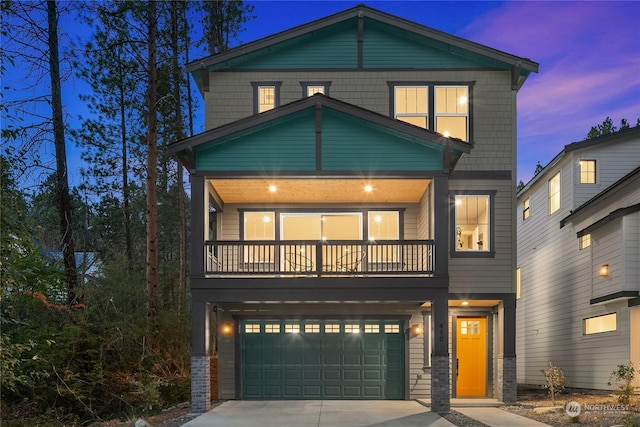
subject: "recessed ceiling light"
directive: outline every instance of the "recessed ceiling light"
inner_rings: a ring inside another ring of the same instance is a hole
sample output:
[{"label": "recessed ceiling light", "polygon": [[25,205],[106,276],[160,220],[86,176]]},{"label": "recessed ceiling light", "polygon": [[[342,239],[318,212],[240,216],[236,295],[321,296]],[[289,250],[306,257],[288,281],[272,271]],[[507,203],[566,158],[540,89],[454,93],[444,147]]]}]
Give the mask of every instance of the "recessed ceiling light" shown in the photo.
[{"label": "recessed ceiling light", "polygon": [[269,191],[273,193],[277,191],[277,187],[274,185],[270,185],[269,187]]},{"label": "recessed ceiling light", "polygon": [[469,302],[467,301],[462,301],[461,305],[465,306],[469,305]]},{"label": "recessed ceiling light", "polygon": [[372,192],[373,188],[371,185],[366,185],[364,189],[366,193],[367,192]]}]

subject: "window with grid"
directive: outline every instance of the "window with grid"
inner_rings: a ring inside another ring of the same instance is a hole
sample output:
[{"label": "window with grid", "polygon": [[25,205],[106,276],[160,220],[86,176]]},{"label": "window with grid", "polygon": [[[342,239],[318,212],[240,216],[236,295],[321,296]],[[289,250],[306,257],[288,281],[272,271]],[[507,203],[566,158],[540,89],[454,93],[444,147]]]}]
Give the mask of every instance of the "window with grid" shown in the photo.
[{"label": "window with grid", "polygon": [[393,115],[396,119],[440,133],[446,137],[455,138],[465,141],[470,141],[470,85],[437,85],[429,83],[416,85],[396,83],[390,83],[393,88]]},{"label": "window with grid", "polygon": [[253,110],[254,114],[257,114],[271,110],[279,106],[280,90],[281,82],[252,82],[254,105]]},{"label": "window with grid", "polygon": [[584,249],[590,246],[591,245],[591,241],[590,234],[584,234],[586,235],[582,235],[579,240],[580,241],[580,245],[579,246],[580,250]]},{"label": "window with grid", "polygon": [[560,176],[560,172],[557,172],[548,182],[548,194],[549,210],[549,214],[553,214],[555,212],[560,209]]},{"label": "window with grid", "polygon": [[490,238],[490,195],[455,195],[455,251],[489,251],[491,243]]},{"label": "window with grid", "polygon": [[332,82],[328,81],[315,81],[313,82],[305,81],[300,83],[303,91],[303,97],[307,97],[312,96],[317,93],[323,94],[329,96],[329,88]]},{"label": "window with grid", "polygon": [[419,127],[428,128],[428,97],[429,89],[425,86],[410,87],[406,86],[399,86],[395,88],[395,118]]},{"label": "window with grid", "polygon": [[579,164],[580,184],[596,184],[596,160],[580,160]]},{"label": "window with grid", "polygon": [[446,137],[450,137],[468,141],[468,87],[464,86],[435,86],[435,131]]},{"label": "window with grid", "polygon": [[[244,241],[269,241],[275,239],[275,212],[244,212]],[[274,245],[266,244],[253,244],[244,246],[244,262],[274,262],[275,250]]]}]

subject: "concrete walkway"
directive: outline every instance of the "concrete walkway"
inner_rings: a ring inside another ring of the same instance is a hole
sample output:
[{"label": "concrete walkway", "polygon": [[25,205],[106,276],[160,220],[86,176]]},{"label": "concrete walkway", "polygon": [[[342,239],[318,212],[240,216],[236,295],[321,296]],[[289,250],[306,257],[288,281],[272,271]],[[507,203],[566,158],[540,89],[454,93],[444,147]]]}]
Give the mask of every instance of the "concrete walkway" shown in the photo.
[{"label": "concrete walkway", "polygon": [[415,427],[420,426],[443,427],[456,427],[452,423],[415,401],[386,401],[382,400],[370,401],[324,400],[278,401],[247,401],[237,400],[226,402],[193,420],[186,423],[183,427],[301,427]]},{"label": "concrete walkway", "polygon": [[[187,427],[302,427],[415,427],[420,426],[447,427],[456,426],[428,409],[428,401],[399,401],[321,400],[261,401],[230,400],[182,426]],[[492,399],[476,399],[464,400],[452,399],[452,409],[492,427],[542,427],[547,425],[533,420],[510,413],[499,408],[500,403]]]}]

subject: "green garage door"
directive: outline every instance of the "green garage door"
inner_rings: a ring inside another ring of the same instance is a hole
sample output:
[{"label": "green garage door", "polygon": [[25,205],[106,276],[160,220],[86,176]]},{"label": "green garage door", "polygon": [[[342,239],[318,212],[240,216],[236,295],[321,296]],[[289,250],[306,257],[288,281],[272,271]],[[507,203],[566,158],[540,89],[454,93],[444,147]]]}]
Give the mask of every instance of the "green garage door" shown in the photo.
[{"label": "green garage door", "polygon": [[244,399],[404,399],[404,337],[401,321],[262,321],[242,321],[240,326],[242,363],[242,391]]}]

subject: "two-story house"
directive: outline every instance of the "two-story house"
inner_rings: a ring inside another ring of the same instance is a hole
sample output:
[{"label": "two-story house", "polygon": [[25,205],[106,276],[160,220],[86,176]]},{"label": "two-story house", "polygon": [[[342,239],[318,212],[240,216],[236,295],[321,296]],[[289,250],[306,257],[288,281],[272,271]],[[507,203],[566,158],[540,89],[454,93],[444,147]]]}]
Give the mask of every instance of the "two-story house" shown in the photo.
[{"label": "two-story house", "polygon": [[552,365],[562,368],[570,388],[609,389],[616,387],[615,380],[609,385],[612,371],[620,364],[630,361],[640,368],[640,126],[595,138],[569,144],[518,193],[518,261],[519,293],[517,317],[518,382],[525,384],[544,384],[542,371]]},{"label": "two-story house", "polygon": [[190,171],[191,205],[192,411],[201,412],[210,408],[210,358],[217,350],[219,398],[233,399],[430,399],[433,412],[449,412],[451,396],[486,396],[509,402],[516,400],[515,321],[515,243],[516,93],[538,64],[362,5],[194,62],[187,67],[204,97],[206,131],[169,146]]}]

